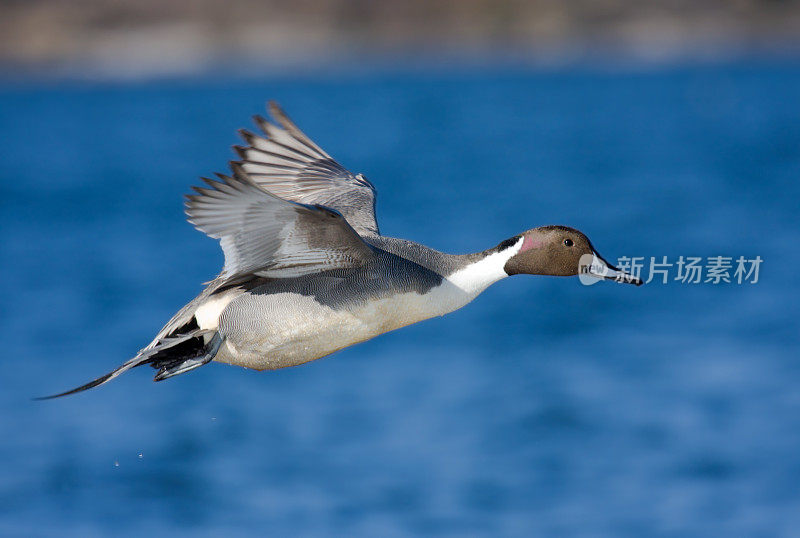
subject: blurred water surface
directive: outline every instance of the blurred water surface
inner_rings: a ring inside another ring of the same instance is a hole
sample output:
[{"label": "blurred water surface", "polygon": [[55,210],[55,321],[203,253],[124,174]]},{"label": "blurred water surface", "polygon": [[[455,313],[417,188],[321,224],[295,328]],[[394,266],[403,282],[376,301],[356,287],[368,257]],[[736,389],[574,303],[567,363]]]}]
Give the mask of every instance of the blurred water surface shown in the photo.
[{"label": "blurred water surface", "polygon": [[[390,70],[259,79],[215,77],[134,83],[10,83],[0,86],[0,252],[3,262],[0,310],[4,355],[0,365],[0,535],[287,535],[684,536],[791,536],[800,528],[800,367],[798,359],[798,201],[800,191],[800,63],[744,60],[725,64],[652,68]],[[453,252],[479,251],[529,227],[557,223],[584,229],[604,256],[761,256],[764,260],[758,284],[580,285],[577,279],[518,277],[498,283],[464,310],[386,335],[303,367],[263,373],[214,364],[164,383],[150,383],[151,370],[138,369],[97,390],[52,402],[31,402],[29,397],[64,390],[101,374],[134,354],[222,265],[220,248],[184,222],[180,198],[200,176],[224,170],[237,130],[271,98],[277,99],[304,130],[344,165],[371,178],[379,190],[378,211],[382,232]]]}]

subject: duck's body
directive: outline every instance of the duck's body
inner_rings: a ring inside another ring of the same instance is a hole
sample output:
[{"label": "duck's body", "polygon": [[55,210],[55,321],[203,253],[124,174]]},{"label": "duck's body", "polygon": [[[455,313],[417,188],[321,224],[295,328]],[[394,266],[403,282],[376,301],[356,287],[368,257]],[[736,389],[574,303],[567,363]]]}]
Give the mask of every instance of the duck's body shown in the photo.
[{"label": "duck's body", "polygon": [[601,259],[582,232],[561,226],[548,226],[529,230],[485,251],[466,255],[449,255],[410,241],[385,237],[379,234],[374,212],[375,188],[362,176],[349,173],[306,136],[273,104],[271,110],[281,128],[256,117],[265,137],[242,132],[249,146],[236,148],[243,160],[232,164],[233,176],[221,176],[188,197],[187,214],[197,228],[220,241],[226,257],[222,273],[169,321],[150,344],[116,370],[64,395],[87,389],[106,382],[133,367],[148,364],[158,369],[156,382],[214,361],[261,370],[299,365],[392,330],[461,308],[493,283],[514,273],[573,275],[579,273],[579,256],[589,256],[589,262],[580,261],[592,275],[640,284],[639,280],[618,270]]},{"label": "duck's body", "polygon": [[494,248],[484,253],[463,256],[445,254],[416,243],[392,238],[373,237],[366,240],[376,251],[375,259],[362,267],[337,270],[291,278],[275,279],[256,277],[233,286],[226,286],[224,281],[214,282],[196,301],[193,316],[200,329],[218,332],[224,340],[213,360],[260,370],[280,368],[302,364],[379,335],[432,317],[441,316],[466,305],[491,284],[507,275],[503,271],[504,262],[518,250],[521,238],[504,248]]}]

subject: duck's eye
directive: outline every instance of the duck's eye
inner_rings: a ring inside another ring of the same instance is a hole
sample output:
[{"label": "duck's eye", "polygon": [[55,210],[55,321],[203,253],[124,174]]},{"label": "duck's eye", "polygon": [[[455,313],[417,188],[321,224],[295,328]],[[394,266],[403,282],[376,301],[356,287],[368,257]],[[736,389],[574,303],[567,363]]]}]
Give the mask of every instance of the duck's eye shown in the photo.
[{"label": "duck's eye", "polygon": [[568,238],[563,241],[563,244],[568,247],[570,247],[574,244],[572,240]]}]

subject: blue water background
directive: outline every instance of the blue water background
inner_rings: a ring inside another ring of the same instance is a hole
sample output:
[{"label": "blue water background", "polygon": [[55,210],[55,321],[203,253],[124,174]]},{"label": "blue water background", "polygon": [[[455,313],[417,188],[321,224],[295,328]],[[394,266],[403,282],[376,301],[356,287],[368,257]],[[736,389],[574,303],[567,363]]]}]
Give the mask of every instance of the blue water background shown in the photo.
[{"label": "blue water background", "polygon": [[[254,535],[269,536],[796,536],[800,531],[800,371],[799,340],[800,61],[751,59],[709,65],[545,68],[405,68],[248,78],[219,76],[131,83],[19,81],[0,83],[0,339],[0,534],[33,536]],[[33,402],[28,398],[71,388],[111,369],[134,354],[223,264],[220,248],[184,221],[181,197],[203,175],[225,170],[236,135],[270,98],[279,100],[300,126],[345,166],[372,179],[379,192],[377,208],[382,232],[452,252],[478,251],[538,224],[568,224],[586,232],[603,256],[742,256],[763,258],[758,284],[581,285],[576,278],[514,277],[495,285],[465,309],[381,337],[301,367],[262,373],[216,364],[156,385],[149,368],[138,369],[99,389],[57,401]]]}]

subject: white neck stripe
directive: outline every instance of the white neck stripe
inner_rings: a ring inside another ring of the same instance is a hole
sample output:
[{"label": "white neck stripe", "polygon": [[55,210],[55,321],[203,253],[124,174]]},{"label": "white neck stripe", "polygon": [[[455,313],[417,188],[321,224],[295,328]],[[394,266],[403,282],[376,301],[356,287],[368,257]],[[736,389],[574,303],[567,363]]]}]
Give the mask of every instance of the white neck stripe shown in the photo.
[{"label": "white neck stripe", "polygon": [[506,262],[520,251],[524,239],[524,235],[513,245],[505,249],[487,256],[462,268],[446,277],[451,283],[470,295],[476,295],[482,292],[490,285],[508,276],[504,269]]}]

